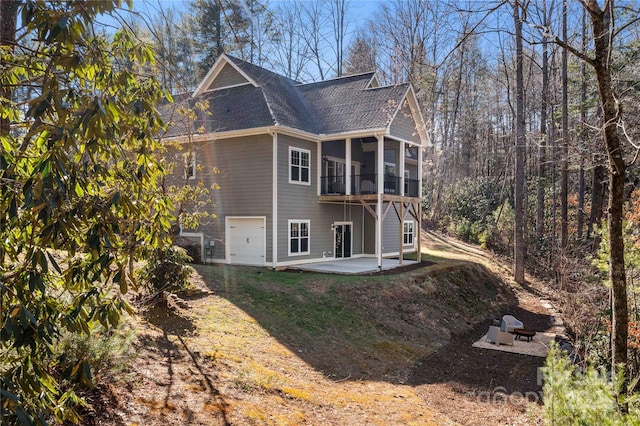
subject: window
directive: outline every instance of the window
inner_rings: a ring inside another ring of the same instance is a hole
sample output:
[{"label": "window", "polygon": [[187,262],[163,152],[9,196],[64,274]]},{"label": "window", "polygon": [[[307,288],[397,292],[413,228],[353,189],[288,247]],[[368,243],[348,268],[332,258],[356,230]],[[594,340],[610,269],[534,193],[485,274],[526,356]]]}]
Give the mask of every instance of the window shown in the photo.
[{"label": "window", "polygon": [[408,220],[403,222],[403,245],[408,246],[413,246],[414,244],[414,223],[412,220]]},{"label": "window", "polygon": [[326,167],[326,181],[327,187],[325,192],[332,194],[345,194],[346,172],[346,165],[343,160],[335,159],[330,159],[324,156]]},{"label": "window", "polygon": [[310,221],[308,220],[289,220],[289,255],[302,255],[310,253],[309,235]]},{"label": "window", "polygon": [[191,179],[195,179],[196,175],[196,157],[195,152],[189,152],[184,154],[184,164],[185,178]]},{"label": "window", "polygon": [[290,155],[290,165],[289,182],[293,183],[310,184],[310,151],[298,148],[290,147],[289,151]]}]

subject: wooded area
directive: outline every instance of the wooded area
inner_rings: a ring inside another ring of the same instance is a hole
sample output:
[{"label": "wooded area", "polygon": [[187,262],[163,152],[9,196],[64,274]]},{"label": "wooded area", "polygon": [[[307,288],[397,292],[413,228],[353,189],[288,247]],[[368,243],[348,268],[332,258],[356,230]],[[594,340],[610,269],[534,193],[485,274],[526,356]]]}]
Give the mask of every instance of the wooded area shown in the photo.
[{"label": "wooded area", "polygon": [[[164,244],[141,233],[170,230],[170,200],[157,183],[162,168],[152,156],[161,125],[153,110],[163,88],[175,95],[193,90],[222,51],[304,83],[377,69],[385,85],[410,81],[416,90],[433,146],[424,158],[424,226],[444,231],[491,249],[513,262],[515,280],[524,285],[527,272],[550,280],[583,355],[605,367],[623,365],[622,395],[629,380],[640,375],[640,184],[637,160],[640,153],[640,4],[610,0],[470,1],[394,0],[376,3],[370,18],[355,17],[358,3],[345,0],[273,1],[194,0],[182,11],[160,1],[146,3],[147,12],[121,10],[118,0],[87,8],[72,4],[0,2],[2,64],[0,135],[0,237],[3,351],[20,347],[12,356],[17,365],[3,372],[2,387],[7,406],[18,418],[72,399],[58,396],[25,405],[17,393],[36,395],[54,385],[54,378],[44,373],[34,386],[26,379],[46,370],[36,359],[51,356],[47,345],[60,329],[83,330],[96,310],[106,327],[125,306],[121,299],[92,286],[101,279],[127,287],[127,265],[142,253],[141,240],[154,247]],[[72,232],[88,234],[91,257],[60,267],[47,249],[74,251],[88,243]],[[111,27],[98,25],[104,14],[112,14],[125,31],[113,37]],[[59,306],[54,296],[62,288],[70,291],[69,303]],[[66,372],[81,377],[85,364],[81,359]],[[137,208],[144,203],[156,203],[154,216]],[[79,167],[78,158],[90,158],[94,168]],[[103,189],[116,183],[123,188],[117,194]],[[39,315],[41,328],[33,328],[32,314]],[[140,219],[141,226],[132,226],[128,214]],[[118,166],[109,171],[99,165],[109,162]],[[133,135],[135,126],[143,126],[145,134]],[[129,162],[123,152],[134,153],[136,161]],[[58,204],[45,196],[58,193]],[[58,273],[49,277],[49,262]],[[141,41],[151,45],[155,53],[148,52]]]}]

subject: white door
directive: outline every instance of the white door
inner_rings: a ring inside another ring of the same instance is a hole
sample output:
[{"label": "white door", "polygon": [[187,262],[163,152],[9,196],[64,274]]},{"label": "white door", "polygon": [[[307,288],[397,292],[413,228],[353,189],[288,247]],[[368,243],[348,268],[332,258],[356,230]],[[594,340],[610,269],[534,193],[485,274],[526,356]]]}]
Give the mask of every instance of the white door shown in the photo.
[{"label": "white door", "polygon": [[228,261],[232,264],[256,265],[263,266],[265,263],[265,253],[266,249],[265,240],[265,218],[227,218]]}]

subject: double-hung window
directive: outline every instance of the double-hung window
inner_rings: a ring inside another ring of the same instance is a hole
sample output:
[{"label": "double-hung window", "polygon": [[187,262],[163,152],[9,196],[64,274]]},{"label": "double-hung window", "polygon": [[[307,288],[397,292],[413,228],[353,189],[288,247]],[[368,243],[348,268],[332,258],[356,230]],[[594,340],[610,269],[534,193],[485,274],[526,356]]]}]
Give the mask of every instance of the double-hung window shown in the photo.
[{"label": "double-hung window", "polygon": [[410,220],[408,220],[403,222],[403,245],[408,246],[413,246],[414,244],[414,221]]},{"label": "double-hung window", "polygon": [[301,148],[289,147],[289,183],[310,184],[310,151]]},{"label": "double-hung window", "polygon": [[310,220],[289,220],[289,256],[300,255],[310,254]]}]

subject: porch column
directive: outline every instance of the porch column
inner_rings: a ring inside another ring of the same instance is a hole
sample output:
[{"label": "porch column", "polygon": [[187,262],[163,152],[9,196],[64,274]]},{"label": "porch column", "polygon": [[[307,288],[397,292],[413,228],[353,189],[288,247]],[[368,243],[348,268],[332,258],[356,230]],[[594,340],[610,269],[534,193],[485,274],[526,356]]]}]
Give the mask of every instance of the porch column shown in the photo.
[{"label": "porch column", "polygon": [[399,166],[400,184],[400,190],[399,194],[402,196],[406,195],[405,192],[405,162],[406,158],[405,151],[405,143],[401,140],[399,151],[399,157],[400,162]]},{"label": "porch column", "polygon": [[377,164],[376,168],[377,170],[377,201],[376,236],[376,252],[378,260],[378,268],[382,270],[382,218],[383,204],[382,195],[384,192],[384,135],[377,135],[377,157],[376,155]]},{"label": "porch column", "polygon": [[351,138],[346,138],[345,145],[346,143],[345,150],[346,164],[345,168],[346,168],[345,172],[346,176],[345,185],[346,185],[345,192],[346,195],[351,195],[351,184],[352,180],[351,169],[352,153]]}]

